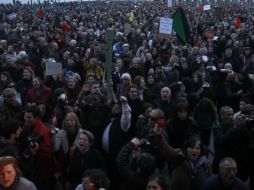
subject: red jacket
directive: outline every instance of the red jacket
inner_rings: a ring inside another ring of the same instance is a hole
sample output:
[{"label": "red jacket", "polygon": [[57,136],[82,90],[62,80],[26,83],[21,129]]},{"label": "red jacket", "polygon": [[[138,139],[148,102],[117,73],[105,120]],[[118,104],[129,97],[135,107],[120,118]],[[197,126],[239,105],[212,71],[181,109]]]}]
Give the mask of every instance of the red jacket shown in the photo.
[{"label": "red jacket", "polygon": [[40,90],[42,91],[38,94],[37,92],[38,90],[34,88],[29,89],[27,93],[26,100],[26,102],[35,103],[45,102],[49,102],[52,92],[53,91],[49,88],[43,85]]},{"label": "red jacket", "polygon": [[38,141],[39,147],[39,148],[36,154],[36,161],[35,168],[33,168],[37,170],[37,173],[39,175],[34,178],[41,182],[42,182],[51,177],[56,173],[57,169],[57,164],[52,147],[52,140],[50,131],[44,124],[41,120],[38,120],[34,129],[32,133],[32,137],[35,138],[39,136],[40,135],[44,137]]}]

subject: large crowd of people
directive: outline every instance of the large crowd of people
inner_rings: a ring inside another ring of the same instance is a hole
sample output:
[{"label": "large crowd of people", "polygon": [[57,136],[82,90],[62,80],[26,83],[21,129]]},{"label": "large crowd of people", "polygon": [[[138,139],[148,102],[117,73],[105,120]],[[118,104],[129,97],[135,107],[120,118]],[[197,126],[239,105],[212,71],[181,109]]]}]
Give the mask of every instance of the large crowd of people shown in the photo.
[{"label": "large crowd of people", "polygon": [[[101,189],[120,190],[241,190],[254,189],[254,25],[254,6],[249,2],[210,2],[211,10],[204,10],[202,2],[174,2],[172,7],[168,7],[166,2],[137,2],[98,1],[84,2],[28,4],[0,4],[0,172],[0,190],[97,190]],[[180,6],[184,12],[189,29],[187,41],[182,41],[177,32],[167,35],[159,33],[160,17],[171,17]],[[113,42],[107,35],[113,32]],[[112,42],[112,58],[109,46]]]}]

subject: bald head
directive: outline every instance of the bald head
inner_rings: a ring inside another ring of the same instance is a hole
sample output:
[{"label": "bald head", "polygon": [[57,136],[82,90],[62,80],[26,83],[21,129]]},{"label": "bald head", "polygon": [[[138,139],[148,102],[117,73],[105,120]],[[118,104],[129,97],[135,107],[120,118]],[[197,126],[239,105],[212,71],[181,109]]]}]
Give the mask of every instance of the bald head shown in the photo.
[{"label": "bald head", "polygon": [[170,101],[171,95],[171,91],[169,87],[163,87],[161,90],[161,99],[164,101]]}]

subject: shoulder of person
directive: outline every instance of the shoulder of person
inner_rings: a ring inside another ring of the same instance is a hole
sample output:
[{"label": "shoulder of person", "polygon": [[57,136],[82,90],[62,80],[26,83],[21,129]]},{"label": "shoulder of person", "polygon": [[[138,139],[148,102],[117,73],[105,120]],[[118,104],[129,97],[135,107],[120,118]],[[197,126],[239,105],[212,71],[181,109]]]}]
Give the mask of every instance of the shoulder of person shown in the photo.
[{"label": "shoulder of person", "polygon": [[83,190],[83,186],[84,185],[80,184],[74,189],[77,190]]},{"label": "shoulder of person", "polygon": [[214,189],[211,187],[214,187],[217,183],[218,185],[219,177],[218,175],[213,175],[209,177],[205,180],[205,181],[203,185],[203,187],[207,187],[203,189]]},{"label": "shoulder of person", "polygon": [[18,188],[17,190],[37,190],[37,189],[32,181],[30,181],[27,179],[23,177],[20,177],[20,179],[19,183]]},{"label": "shoulder of person", "polygon": [[240,178],[236,177],[235,180],[236,189],[237,188],[239,188],[239,190],[247,190],[248,189],[247,184],[243,182]]}]

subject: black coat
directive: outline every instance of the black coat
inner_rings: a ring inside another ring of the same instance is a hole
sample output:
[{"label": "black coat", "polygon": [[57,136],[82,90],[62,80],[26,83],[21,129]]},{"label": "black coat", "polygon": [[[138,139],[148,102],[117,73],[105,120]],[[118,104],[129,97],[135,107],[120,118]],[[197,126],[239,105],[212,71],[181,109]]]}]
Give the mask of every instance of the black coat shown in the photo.
[{"label": "black coat", "polygon": [[77,147],[72,154],[74,155],[69,155],[70,157],[70,161],[68,167],[68,178],[73,188],[74,188],[79,184],[81,183],[84,172],[89,169],[101,169],[105,171],[106,169],[105,163],[103,158],[100,152],[97,150],[90,147],[90,148],[86,153],[82,154]]}]

